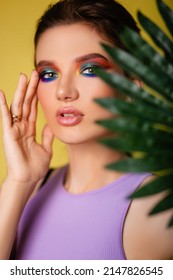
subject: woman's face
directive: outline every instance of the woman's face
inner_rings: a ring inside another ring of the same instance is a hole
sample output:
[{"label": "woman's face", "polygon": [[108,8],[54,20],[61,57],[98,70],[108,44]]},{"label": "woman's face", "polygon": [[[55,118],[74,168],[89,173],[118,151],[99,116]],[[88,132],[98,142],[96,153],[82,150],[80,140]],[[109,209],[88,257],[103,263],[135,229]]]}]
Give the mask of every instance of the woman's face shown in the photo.
[{"label": "woman's face", "polygon": [[98,77],[94,75],[93,71],[95,67],[100,67],[108,71],[114,70],[119,73],[122,72],[117,66],[113,66],[108,56],[101,47],[100,43],[104,39],[93,29],[85,24],[62,25],[51,28],[45,31],[40,38],[36,50],[36,61],[37,67],[40,77],[38,88],[38,97],[49,125],[55,136],[63,142],[69,144],[78,144],[92,141],[109,133],[106,129],[94,123],[97,119],[105,119],[111,117],[111,113],[98,105],[93,100],[94,98],[111,97],[115,96],[115,91],[107,85]]}]

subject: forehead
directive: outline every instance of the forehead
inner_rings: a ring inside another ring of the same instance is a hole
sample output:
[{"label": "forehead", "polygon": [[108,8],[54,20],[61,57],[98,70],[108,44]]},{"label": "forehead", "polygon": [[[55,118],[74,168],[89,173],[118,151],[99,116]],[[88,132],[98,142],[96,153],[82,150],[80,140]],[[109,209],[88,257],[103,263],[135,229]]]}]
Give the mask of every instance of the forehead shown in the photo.
[{"label": "forehead", "polygon": [[43,59],[54,60],[57,56],[59,60],[61,59],[69,59],[73,60],[79,56],[84,55],[88,53],[98,53],[106,55],[100,45],[101,42],[109,42],[104,40],[101,36],[95,29],[88,25],[80,23],[76,23],[78,24],[62,25],[56,26],[52,28],[46,30],[41,36],[38,42],[36,49],[36,62]]}]

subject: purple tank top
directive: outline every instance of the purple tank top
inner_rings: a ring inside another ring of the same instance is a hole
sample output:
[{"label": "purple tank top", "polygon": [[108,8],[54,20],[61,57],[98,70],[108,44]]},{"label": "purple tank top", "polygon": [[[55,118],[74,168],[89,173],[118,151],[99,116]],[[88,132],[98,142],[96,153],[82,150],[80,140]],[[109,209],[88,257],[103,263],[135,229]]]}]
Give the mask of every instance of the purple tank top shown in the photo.
[{"label": "purple tank top", "polygon": [[123,247],[122,235],[124,220],[131,202],[127,198],[141,183],[150,174],[146,173],[139,174],[133,173],[128,173],[120,177],[115,181],[99,189],[81,194],[72,194],[66,191],[63,185],[64,177],[68,166],[65,166],[56,173],[44,186],[33,199],[29,201],[24,210],[19,225],[15,250],[15,259],[29,259],[34,260],[38,259],[63,260],[124,260],[126,259]]}]

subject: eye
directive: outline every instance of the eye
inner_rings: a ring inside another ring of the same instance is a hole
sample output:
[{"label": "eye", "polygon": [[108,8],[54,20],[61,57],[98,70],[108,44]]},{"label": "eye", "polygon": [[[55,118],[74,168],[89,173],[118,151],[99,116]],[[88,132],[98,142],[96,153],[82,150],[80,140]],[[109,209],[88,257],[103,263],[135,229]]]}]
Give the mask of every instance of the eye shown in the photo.
[{"label": "eye", "polygon": [[53,81],[58,78],[59,74],[58,76],[58,73],[52,70],[45,70],[43,71],[39,74],[40,78],[41,81],[44,82],[49,82]]},{"label": "eye", "polygon": [[97,65],[92,65],[90,64],[88,65],[89,64],[82,66],[80,71],[80,75],[81,74],[85,76],[91,77],[95,77],[96,75],[94,70],[97,68],[99,68],[99,66]]}]

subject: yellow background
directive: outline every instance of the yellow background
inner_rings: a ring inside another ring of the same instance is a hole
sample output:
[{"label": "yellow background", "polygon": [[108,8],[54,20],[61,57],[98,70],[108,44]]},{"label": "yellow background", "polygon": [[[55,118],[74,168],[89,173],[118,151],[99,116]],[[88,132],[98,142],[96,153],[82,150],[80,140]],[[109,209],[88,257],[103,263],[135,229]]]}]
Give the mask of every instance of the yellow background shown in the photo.
[{"label": "yellow background", "polygon": [[[27,1],[19,0],[0,0],[0,87],[6,94],[9,105],[12,99],[13,93],[15,89],[20,72],[25,72],[29,77],[33,67],[33,40],[36,23],[37,20],[51,2],[50,0],[31,0]],[[165,30],[165,26],[156,8],[156,0],[118,0],[122,4],[136,17],[136,11],[141,10],[146,15],[160,25]],[[67,162],[67,156],[65,146],[57,140],[54,143],[54,155],[52,159],[51,166],[60,166]],[[2,136],[1,123],[0,126],[0,182],[5,175],[6,171],[2,142]],[[42,128],[45,122],[45,120],[42,112],[39,107],[39,114],[37,126],[38,133],[38,141],[40,141]],[[165,3],[169,5],[173,10],[173,0],[165,0]]]}]

